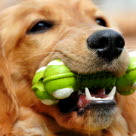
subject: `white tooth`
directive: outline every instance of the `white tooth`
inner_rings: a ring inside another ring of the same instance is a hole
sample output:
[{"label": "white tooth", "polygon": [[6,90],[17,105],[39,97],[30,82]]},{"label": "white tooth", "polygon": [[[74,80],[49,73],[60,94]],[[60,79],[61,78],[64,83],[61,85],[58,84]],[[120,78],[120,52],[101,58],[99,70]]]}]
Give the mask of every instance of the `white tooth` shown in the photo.
[{"label": "white tooth", "polygon": [[109,100],[113,100],[114,97],[110,97],[102,98],[97,98],[93,97],[90,99],[95,101],[99,100],[104,101]]},{"label": "white tooth", "polygon": [[92,100],[93,97],[91,95],[88,88],[86,86],[85,91],[86,98],[89,100]]},{"label": "white tooth", "polygon": [[108,97],[103,99],[101,100],[113,100],[114,97]]},{"label": "white tooth", "polygon": [[135,91],[136,89],[136,82],[135,82],[132,87]]},{"label": "white tooth", "polygon": [[100,98],[95,98],[95,100],[103,100]]},{"label": "white tooth", "polygon": [[114,98],[114,96],[116,92],[116,86],[114,86],[112,90],[108,95],[108,97],[104,98],[100,98],[92,97],[90,93],[88,88],[86,86],[85,90],[85,94],[87,99],[90,100],[95,100],[93,101],[102,100],[113,100]]},{"label": "white tooth", "polygon": [[114,96],[116,92],[116,87],[115,85],[110,93],[109,93],[107,98],[114,98]]}]

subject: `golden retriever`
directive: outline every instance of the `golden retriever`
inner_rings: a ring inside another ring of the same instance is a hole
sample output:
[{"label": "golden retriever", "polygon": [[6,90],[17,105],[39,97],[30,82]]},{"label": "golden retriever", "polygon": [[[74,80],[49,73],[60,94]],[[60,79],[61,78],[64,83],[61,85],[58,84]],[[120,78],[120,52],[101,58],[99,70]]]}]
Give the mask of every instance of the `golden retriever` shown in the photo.
[{"label": "golden retriever", "polygon": [[[60,59],[74,72],[80,74],[89,74],[100,71],[108,71],[118,76],[120,76],[124,74],[129,63],[127,52],[124,46],[124,40],[119,31],[112,21],[102,14],[100,10],[89,0],[32,0],[30,1],[25,1],[17,5],[3,11],[0,15],[0,72],[1,77],[0,80],[0,102],[1,106],[0,111],[0,136],[88,136],[124,136],[133,135],[136,131],[136,122],[135,118],[136,112],[136,94],[128,96],[123,96],[116,94],[115,100],[105,102],[101,101],[93,103],[86,101],[85,95],[76,93],[71,95],[69,98],[62,100],[56,105],[48,106],[42,103],[34,94],[31,88],[33,76],[38,68],[45,66],[52,60],[56,59]],[[101,94],[99,90],[94,94],[101,98]]]}]

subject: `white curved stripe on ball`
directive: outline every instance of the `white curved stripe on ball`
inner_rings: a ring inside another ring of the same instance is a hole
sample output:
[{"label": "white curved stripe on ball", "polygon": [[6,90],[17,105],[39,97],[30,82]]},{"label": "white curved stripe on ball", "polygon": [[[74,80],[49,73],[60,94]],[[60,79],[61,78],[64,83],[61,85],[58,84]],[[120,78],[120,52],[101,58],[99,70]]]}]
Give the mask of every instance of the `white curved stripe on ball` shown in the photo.
[{"label": "white curved stripe on ball", "polygon": [[40,101],[42,102],[42,103],[46,105],[51,105],[55,104],[59,102],[59,100],[55,100],[45,99]]},{"label": "white curved stripe on ball", "polygon": [[51,61],[47,66],[54,65],[64,65],[64,63],[58,60],[53,60],[55,61]]},{"label": "white curved stripe on ball", "polygon": [[43,71],[48,67],[45,66],[43,67],[42,67],[36,71],[36,73],[42,71]]},{"label": "white curved stripe on ball", "polygon": [[54,92],[53,95],[55,98],[59,99],[63,99],[67,98],[71,95],[74,90],[71,88],[63,88],[65,89],[60,89]]}]

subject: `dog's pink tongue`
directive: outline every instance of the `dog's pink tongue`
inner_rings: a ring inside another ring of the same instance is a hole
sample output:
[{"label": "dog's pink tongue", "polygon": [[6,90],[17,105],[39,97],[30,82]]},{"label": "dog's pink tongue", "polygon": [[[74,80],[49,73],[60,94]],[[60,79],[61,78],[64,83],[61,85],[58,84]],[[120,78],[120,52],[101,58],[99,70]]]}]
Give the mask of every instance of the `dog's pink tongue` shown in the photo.
[{"label": "dog's pink tongue", "polygon": [[93,94],[92,92],[91,96],[98,98],[106,98],[107,96],[105,93],[105,89],[101,89],[97,91],[98,92]]},{"label": "dog's pink tongue", "polygon": [[90,101],[91,100],[87,100],[85,95],[80,95],[78,101],[77,106],[78,108],[82,108],[86,106]]}]

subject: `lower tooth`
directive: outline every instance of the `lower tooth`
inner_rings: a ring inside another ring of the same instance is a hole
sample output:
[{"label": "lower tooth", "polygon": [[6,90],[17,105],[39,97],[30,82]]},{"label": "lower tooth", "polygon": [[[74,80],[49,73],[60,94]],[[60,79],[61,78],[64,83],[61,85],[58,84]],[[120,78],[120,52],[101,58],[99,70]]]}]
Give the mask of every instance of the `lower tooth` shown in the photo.
[{"label": "lower tooth", "polygon": [[[114,86],[112,90],[106,98],[100,98],[92,97],[88,88],[86,86],[85,91],[86,99],[91,100],[95,100],[93,101],[100,100],[113,100],[114,98],[114,96],[116,92],[116,86]],[[79,90],[79,95],[81,93],[82,94],[81,90],[80,92]]]},{"label": "lower tooth", "polygon": [[104,98],[104,100],[113,100],[114,97],[107,97],[109,98]]},{"label": "lower tooth", "polygon": [[85,90],[85,93],[86,97],[88,100],[92,100],[92,96],[91,95],[88,88],[86,86]]},{"label": "lower tooth", "polygon": [[112,90],[108,95],[109,98],[115,97],[114,96],[116,92],[116,86],[114,86]]},{"label": "lower tooth", "polygon": [[115,98],[113,97],[102,98],[98,98],[92,97],[91,101],[92,100],[96,100],[94,101],[99,100],[103,101],[106,100],[113,100]]}]

